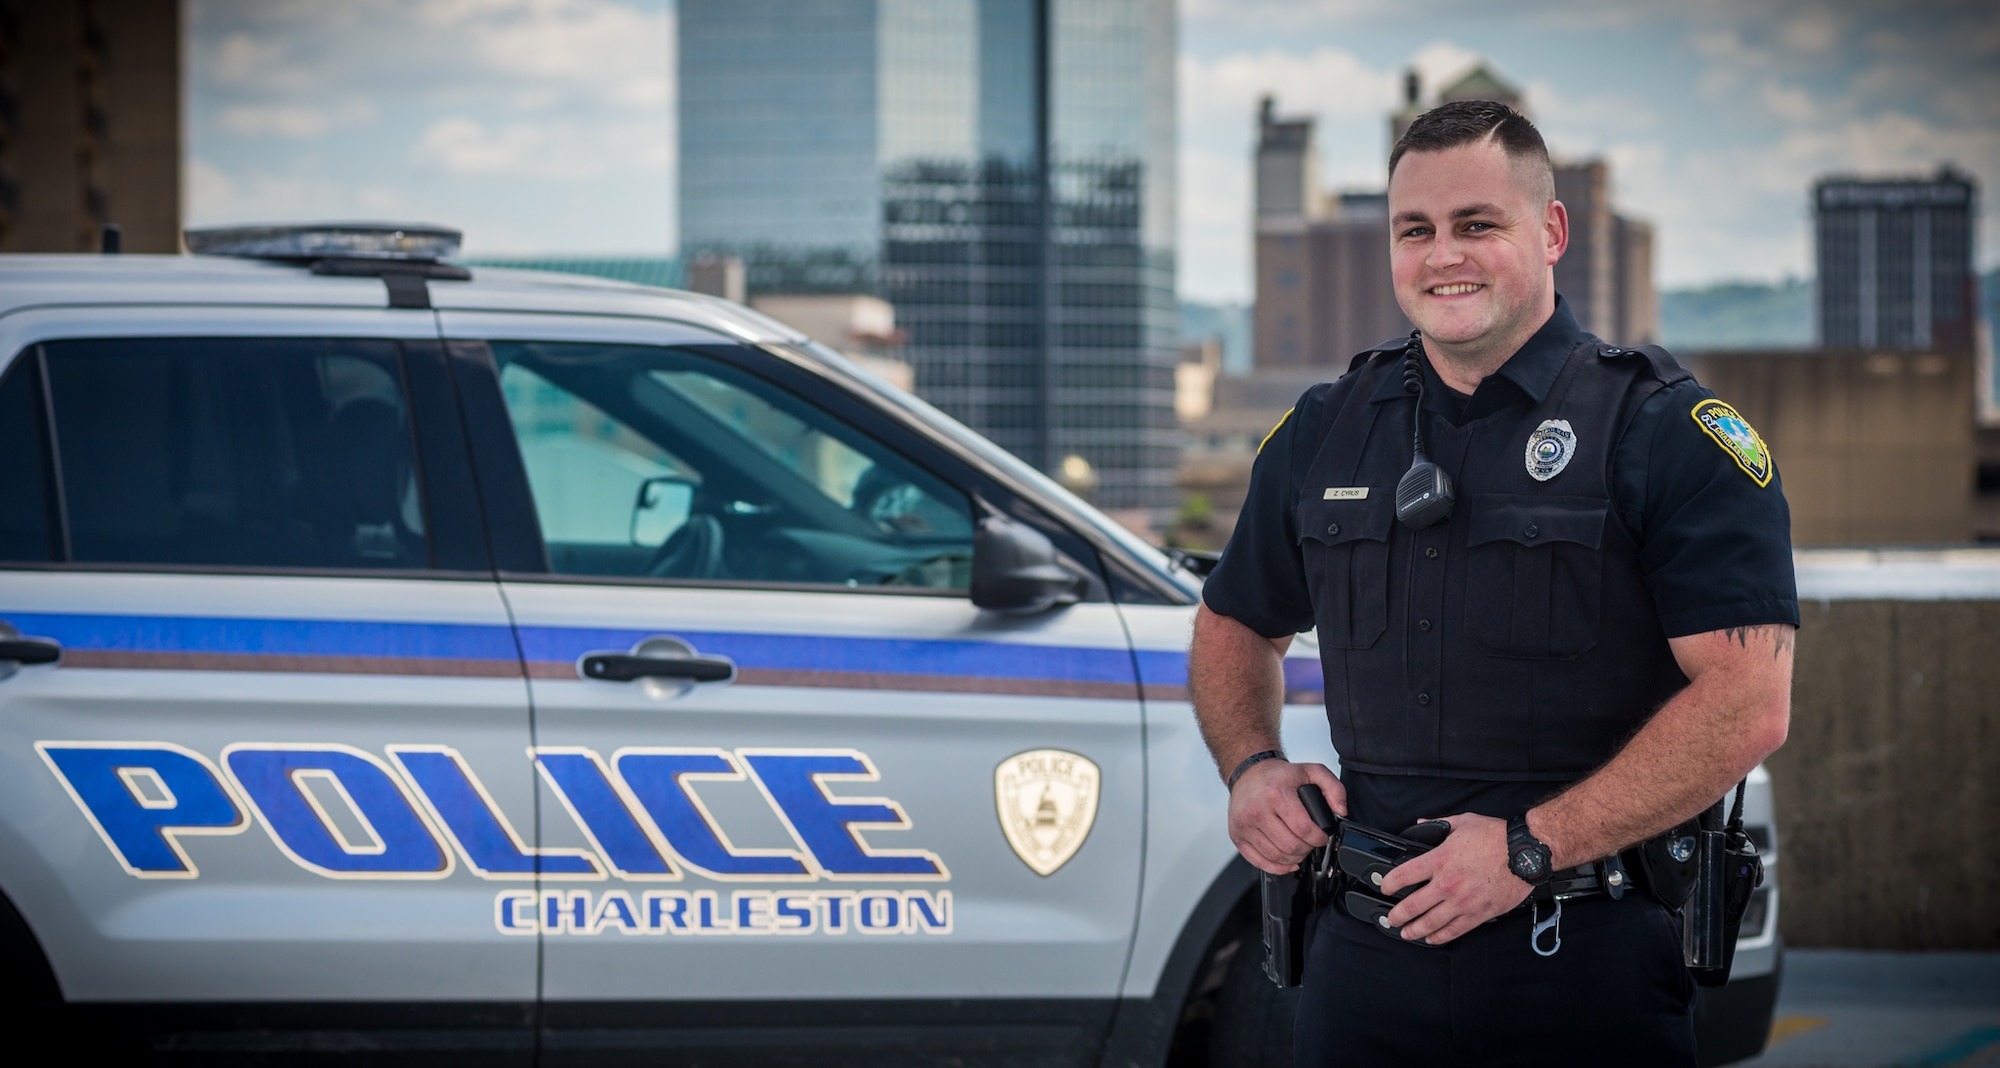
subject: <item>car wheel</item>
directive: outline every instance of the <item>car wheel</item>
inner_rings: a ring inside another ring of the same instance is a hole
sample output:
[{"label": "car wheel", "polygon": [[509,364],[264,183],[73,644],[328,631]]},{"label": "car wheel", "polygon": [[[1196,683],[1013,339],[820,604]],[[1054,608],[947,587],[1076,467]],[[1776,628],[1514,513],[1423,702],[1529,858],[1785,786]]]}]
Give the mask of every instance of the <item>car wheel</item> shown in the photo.
[{"label": "car wheel", "polygon": [[1292,1065],[1293,1025],[1299,1002],[1299,988],[1277,988],[1263,972],[1263,948],[1256,929],[1243,930],[1216,997],[1210,1036],[1210,1064],[1216,1066],[1255,1066],[1259,1068],[1288,1068]]},{"label": "car wheel", "polygon": [[1699,1065],[1703,1068],[1732,1064],[1762,1054],[1768,1041],[1783,969],[1783,954],[1781,948],[1774,969],[1765,975],[1735,979],[1721,987],[1699,988],[1695,1009],[1695,1024]]}]

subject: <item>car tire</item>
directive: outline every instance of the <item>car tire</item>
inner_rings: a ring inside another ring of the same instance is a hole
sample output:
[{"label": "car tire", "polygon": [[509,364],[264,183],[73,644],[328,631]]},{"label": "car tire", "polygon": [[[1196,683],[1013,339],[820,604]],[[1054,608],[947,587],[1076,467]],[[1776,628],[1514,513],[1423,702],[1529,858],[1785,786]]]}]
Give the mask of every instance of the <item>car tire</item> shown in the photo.
[{"label": "car tire", "polygon": [[1780,946],[1773,971],[1761,976],[1738,978],[1721,987],[1698,989],[1695,1010],[1698,1062],[1701,1068],[1714,1068],[1755,1057],[1763,1052],[1769,1038],[1783,970],[1783,952]]},{"label": "car tire", "polygon": [[1263,949],[1256,929],[1242,931],[1220,989],[1216,992],[1214,1014],[1210,1032],[1210,1066],[1250,1066],[1254,1068],[1288,1068],[1292,1065],[1293,1026],[1300,998],[1299,988],[1278,988],[1263,972]]}]

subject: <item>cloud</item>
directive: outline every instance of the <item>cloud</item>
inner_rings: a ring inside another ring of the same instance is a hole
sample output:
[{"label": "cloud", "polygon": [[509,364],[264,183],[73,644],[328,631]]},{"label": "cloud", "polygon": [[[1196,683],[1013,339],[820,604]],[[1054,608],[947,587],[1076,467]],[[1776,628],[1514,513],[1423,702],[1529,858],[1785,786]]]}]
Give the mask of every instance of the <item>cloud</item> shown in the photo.
[{"label": "cloud", "polygon": [[244,88],[262,92],[296,92],[311,89],[315,80],[307,69],[293,61],[287,44],[281,40],[259,38],[247,32],[235,32],[222,37],[207,53],[201,68],[219,85]]},{"label": "cloud", "polygon": [[186,215],[195,225],[214,225],[243,222],[355,218],[405,218],[413,207],[407,195],[394,187],[378,184],[353,184],[329,178],[255,172],[233,175],[212,162],[192,157],[186,167]]},{"label": "cloud", "polygon": [[255,105],[236,105],[224,108],[217,115],[218,124],[231,134],[243,137],[272,136],[295,139],[318,138],[336,127],[365,124],[374,119],[375,109],[365,101],[352,101],[336,108],[322,108],[291,104]]},{"label": "cloud", "polygon": [[[421,208],[509,245],[554,247],[585,238],[612,247],[617,236],[643,219],[649,248],[672,201],[674,16],[662,0],[190,0],[188,73],[190,218],[201,221],[407,214]],[[595,230],[592,212],[610,221]],[[523,198],[542,207],[522,213]]]},{"label": "cloud", "polygon": [[431,123],[411,153],[411,161],[419,166],[463,176],[506,175],[561,179],[587,179],[625,170],[664,170],[671,161],[671,149],[658,124],[626,124],[615,119],[526,121],[508,122],[493,128],[465,116],[448,116]]}]

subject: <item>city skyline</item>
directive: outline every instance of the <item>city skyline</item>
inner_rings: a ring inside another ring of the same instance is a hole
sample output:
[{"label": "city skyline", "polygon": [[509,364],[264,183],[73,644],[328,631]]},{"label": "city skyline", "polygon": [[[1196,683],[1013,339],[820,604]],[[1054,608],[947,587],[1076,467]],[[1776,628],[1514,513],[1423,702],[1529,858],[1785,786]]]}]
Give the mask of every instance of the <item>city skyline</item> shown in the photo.
[{"label": "city skyline", "polygon": [[1174,297],[1173,0],[825,0],[804,8],[788,0],[685,0],[680,9],[680,202],[683,257],[727,255],[742,259],[749,298],[775,294],[867,295],[889,301],[918,395],[1046,472],[1079,455],[1097,472],[1096,502],[1105,508],[1167,510],[1173,504],[1173,367],[1178,355]]},{"label": "city skyline", "polygon": [[[2000,32],[1975,4],[1778,3],[1747,11],[1715,0],[1694,0],[1662,11],[1635,3],[1532,2],[1511,6],[1504,19],[1426,2],[1181,0],[1179,294],[1197,300],[1245,300],[1250,293],[1249,186],[1257,97],[1275,92],[1285,110],[1318,118],[1328,186],[1378,188],[1388,133],[1379,116],[1395,105],[1404,68],[1414,65],[1436,86],[1482,57],[1519,84],[1559,156],[1605,155],[1617,169],[1616,201],[1659,234],[1659,281],[1664,288],[1812,275],[1811,184],[1824,174],[1922,175],[1950,161],[1990,189],[2000,182]],[[192,0],[188,8],[186,189],[188,225],[277,218],[381,217],[431,219],[465,228],[468,253],[668,253],[674,249],[674,5],[666,0],[516,0],[254,4],[241,0]],[[1977,262],[1982,272],[2000,262],[2000,221],[1990,200],[1981,205]]]}]

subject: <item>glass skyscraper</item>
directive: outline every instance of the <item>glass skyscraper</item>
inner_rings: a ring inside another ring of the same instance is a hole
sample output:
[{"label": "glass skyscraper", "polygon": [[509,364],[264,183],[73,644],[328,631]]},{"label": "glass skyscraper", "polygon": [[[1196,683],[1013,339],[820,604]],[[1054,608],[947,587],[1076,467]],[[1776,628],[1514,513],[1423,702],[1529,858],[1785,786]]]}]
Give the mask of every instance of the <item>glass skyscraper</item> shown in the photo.
[{"label": "glass skyscraper", "polygon": [[1097,504],[1113,509],[1169,509],[1177,447],[1173,407],[1175,349],[1174,254],[1175,15],[1172,0],[680,0],[679,13],[681,240],[683,258],[714,252],[742,257],[750,293],[871,293],[893,303],[921,395],[1029,461],[1051,471],[1069,454],[1086,458],[1098,473]]}]

